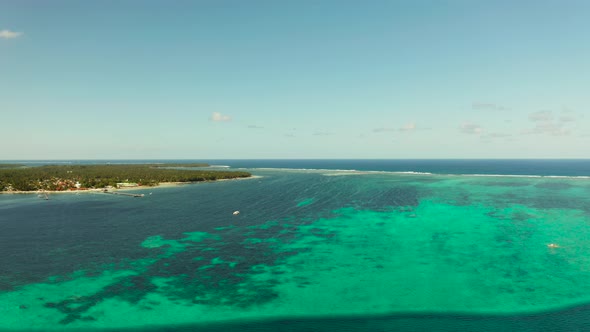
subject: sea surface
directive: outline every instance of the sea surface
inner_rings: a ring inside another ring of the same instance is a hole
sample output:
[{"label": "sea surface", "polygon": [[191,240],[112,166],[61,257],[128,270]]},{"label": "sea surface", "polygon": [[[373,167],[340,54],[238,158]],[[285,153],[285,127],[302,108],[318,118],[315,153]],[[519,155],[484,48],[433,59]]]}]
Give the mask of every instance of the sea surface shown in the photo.
[{"label": "sea surface", "polygon": [[[139,198],[93,193],[49,195],[49,201],[32,194],[0,194],[0,331],[93,331],[503,331],[590,331],[590,160],[205,160],[215,168],[248,170],[256,178],[133,190],[146,196]],[[183,160],[118,160],[64,161],[24,161],[27,165],[147,162],[194,162]]]}]

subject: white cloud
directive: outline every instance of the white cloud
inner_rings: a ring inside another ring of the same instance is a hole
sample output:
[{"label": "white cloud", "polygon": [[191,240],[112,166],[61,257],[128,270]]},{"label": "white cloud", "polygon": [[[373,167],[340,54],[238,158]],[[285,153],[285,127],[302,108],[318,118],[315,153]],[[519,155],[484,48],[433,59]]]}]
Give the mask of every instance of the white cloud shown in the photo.
[{"label": "white cloud", "polygon": [[472,102],[472,109],[478,110],[493,111],[503,111],[510,110],[510,108],[498,104],[492,103],[476,102]]},{"label": "white cloud", "polygon": [[12,39],[20,37],[23,33],[21,32],[17,32],[9,30],[0,30],[0,38],[5,39]]},{"label": "white cloud", "polygon": [[317,131],[319,132],[314,132],[313,135],[316,136],[329,136],[333,135],[333,133],[327,132]]},{"label": "white cloud", "polygon": [[382,128],[376,128],[372,130],[372,131],[376,133],[387,132],[392,132],[397,130],[393,128],[384,127],[380,127]]},{"label": "white cloud", "polygon": [[512,136],[511,134],[503,133],[492,132],[484,135],[483,138],[507,138]]},{"label": "white cloud", "polygon": [[562,122],[574,122],[583,117],[582,116],[582,115],[568,108],[564,107],[560,113],[559,120]]},{"label": "white cloud", "polygon": [[529,120],[534,123],[534,127],[532,129],[522,132],[525,134],[536,134],[556,136],[566,136],[572,133],[571,129],[566,127],[565,125],[570,122],[576,121],[577,117],[575,112],[568,110],[562,110],[559,121],[555,120],[554,113],[548,110],[542,110],[544,111],[539,111],[529,114]]},{"label": "white cloud", "polygon": [[407,123],[400,127],[399,128],[383,127],[373,129],[372,132],[376,133],[391,132],[412,132],[420,130],[429,130],[433,128],[423,127],[419,127],[413,122],[410,123]]},{"label": "white cloud", "polygon": [[554,136],[566,136],[571,134],[571,130],[567,129],[561,124],[556,123],[551,121],[547,121],[545,122],[541,122],[537,123],[533,129],[523,132],[526,134],[544,134]]},{"label": "white cloud", "polygon": [[543,110],[544,111],[539,111],[529,114],[529,119],[534,122],[551,121],[553,120],[553,114],[551,111]]},{"label": "white cloud", "polygon": [[494,138],[500,138],[509,137],[513,136],[511,134],[499,133],[491,133],[487,136]]},{"label": "white cloud", "polygon": [[463,123],[459,128],[462,133],[467,134],[475,134],[479,135],[483,133],[483,128],[480,126],[476,124],[472,123]]},{"label": "white cloud", "polygon": [[566,114],[562,115],[559,118],[561,122],[573,122],[577,120],[577,119],[575,115],[571,115]]},{"label": "white cloud", "polygon": [[231,121],[231,117],[227,115],[224,115],[219,112],[213,112],[210,118],[211,121],[220,122],[226,122]]},{"label": "white cloud", "polygon": [[415,131],[417,128],[415,123],[410,123],[403,125],[400,129],[399,127],[399,131],[406,132],[408,132]]}]

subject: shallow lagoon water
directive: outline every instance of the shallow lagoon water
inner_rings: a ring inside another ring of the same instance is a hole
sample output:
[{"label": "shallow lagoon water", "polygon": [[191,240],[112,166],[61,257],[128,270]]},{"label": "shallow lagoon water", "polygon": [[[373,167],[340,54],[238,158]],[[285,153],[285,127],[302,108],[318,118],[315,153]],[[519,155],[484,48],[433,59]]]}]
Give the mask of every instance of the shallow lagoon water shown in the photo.
[{"label": "shallow lagoon water", "polygon": [[[0,329],[13,330],[157,329],[163,326],[173,329],[230,330],[391,330],[499,330],[508,328],[525,329],[572,330],[590,321],[585,304],[590,302],[590,179],[566,178],[412,174],[299,170],[252,170],[263,178],[144,190],[144,199],[98,194],[52,195],[47,202],[32,195],[0,195]],[[548,243],[557,243],[559,248],[548,248]]]}]

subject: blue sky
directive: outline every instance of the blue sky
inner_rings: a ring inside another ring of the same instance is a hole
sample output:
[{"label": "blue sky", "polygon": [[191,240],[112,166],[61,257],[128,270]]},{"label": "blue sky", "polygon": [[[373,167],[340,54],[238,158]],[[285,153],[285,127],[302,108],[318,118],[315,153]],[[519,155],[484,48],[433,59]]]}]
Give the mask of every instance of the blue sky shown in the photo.
[{"label": "blue sky", "polygon": [[590,1],[304,1],[33,1],[11,0],[0,3],[0,159],[285,158],[590,158]]}]

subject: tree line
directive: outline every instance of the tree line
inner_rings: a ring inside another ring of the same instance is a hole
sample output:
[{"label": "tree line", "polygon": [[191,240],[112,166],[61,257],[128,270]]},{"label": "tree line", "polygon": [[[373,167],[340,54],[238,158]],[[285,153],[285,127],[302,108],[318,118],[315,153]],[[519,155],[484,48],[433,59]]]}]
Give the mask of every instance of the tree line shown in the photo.
[{"label": "tree line", "polygon": [[[83,188],[105,188],[109,186],[115,186],[119,183],[136,183],[142,186],[155,186],[162,182],[191,182],[250,177],[251,173],[240,171],[196,170],[189,169],[165,168],[166,167],[197,167],[196,164],[160,164],[156,165],[144,164],[123,164],[119,165],[52,165],[18,168],[0,168],[0,191],[70,190],[75,189],[77,182]],[[202,163],[198,166],[207,166]]]}]

